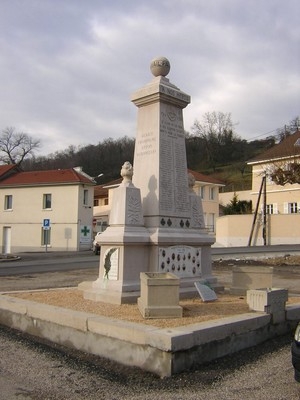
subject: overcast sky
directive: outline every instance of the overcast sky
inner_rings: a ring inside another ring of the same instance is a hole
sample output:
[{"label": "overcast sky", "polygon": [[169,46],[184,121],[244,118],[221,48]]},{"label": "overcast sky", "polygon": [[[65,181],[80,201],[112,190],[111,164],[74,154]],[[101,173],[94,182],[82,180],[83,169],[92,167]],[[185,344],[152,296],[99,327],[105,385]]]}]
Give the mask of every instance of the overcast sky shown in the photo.
[{"label": "overcast sky", "polygon": [[191,96],[191,103],[184,111],[184,129],[190,131],[195,119],[201,120],[205,112],[219,111],[232,114],[232,122],[237,122],[236,133],[244,139],[264,138],[300,114],[300,4],[298,0],[86,0],[0,0],[0,128],[13,127],[41,140],[42,146],[38,155],[44,155],[65,149],[70,145],[96,144],[107,138],[135,137],[137,109],[130,101],[131,94],[151,81],[150,62],[154,57],[162,55],[168,58],[171,64],[170,81]]}]

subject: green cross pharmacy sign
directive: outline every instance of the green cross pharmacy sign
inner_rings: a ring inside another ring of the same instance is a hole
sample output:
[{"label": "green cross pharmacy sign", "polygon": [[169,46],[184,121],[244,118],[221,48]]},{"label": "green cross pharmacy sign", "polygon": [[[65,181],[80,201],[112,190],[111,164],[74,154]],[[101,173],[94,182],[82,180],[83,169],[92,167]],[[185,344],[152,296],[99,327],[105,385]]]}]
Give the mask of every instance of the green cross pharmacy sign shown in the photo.
[{"label": "green cross pharmacy sign", "polygon": [[80,243],[90,243],[91,241],[91,226],[82,225],[81,227],[80,225]]}]

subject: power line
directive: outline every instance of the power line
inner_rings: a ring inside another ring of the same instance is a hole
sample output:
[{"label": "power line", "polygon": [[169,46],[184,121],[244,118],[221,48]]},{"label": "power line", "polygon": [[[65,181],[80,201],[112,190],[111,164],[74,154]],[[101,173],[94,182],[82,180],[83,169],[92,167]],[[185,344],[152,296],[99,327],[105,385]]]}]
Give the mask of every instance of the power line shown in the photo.
[{"label": "power line", "polygon": [[265,136],[273,132],[275,132],[285,127],[280,127],[282,128],[277,128],[262,134],[256,136],[252,138],[251,139],[251,140],[256,139],[260,137]]},{"label": "power line", "polygon": [[[251,140],[256,139],[263,136],[270,134],[274,132],[279,132],[283,130],[292,129],[298,129],[299,127],[299,118],[297,118],[295,123],[293,124],[294,121],[292,121],[288,124],[285,124],[284,126],[274,129],[270,131],[256,136],[252,138],[251,139]],[[277,134],[278,136],[278,133]]]}]

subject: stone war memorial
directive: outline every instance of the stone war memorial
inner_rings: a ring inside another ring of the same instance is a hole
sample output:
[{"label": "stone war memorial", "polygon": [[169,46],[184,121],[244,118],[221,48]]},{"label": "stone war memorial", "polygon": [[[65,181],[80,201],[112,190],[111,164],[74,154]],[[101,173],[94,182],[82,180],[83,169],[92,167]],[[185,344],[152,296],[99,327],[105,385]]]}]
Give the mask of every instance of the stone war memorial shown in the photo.
[{"label": "stone war memorial", "polygon": [[212,277],[211,262],[211,246],[214,242],[214,237],[210,236],[205,228],[201,200],[192,189],[195,181],[193,176],[188,176],[183,118],[183,110],[190,102],[190,96],[171,83],[167,77],[170,70],[170,62],[164,57],[158,57],[151,62],[150,67],[153,77],[151,81],[132,95],[131,100],[137,108],[137,128],[133,167],[126,161],[121,168],[122,183],[114,192],[109,221],[109,226],[101,236],[99,241],[101,248],[98,280],[91,282],[83,282],[79,285],[85,299],[116,304],[136,302],[140,295],[141,273],[152,273],[151,277],[173,274],[179,279],[179,294],[181,298],[196,294],[195,282],[208,283],[212,288],[216,283],[216,278]]}]

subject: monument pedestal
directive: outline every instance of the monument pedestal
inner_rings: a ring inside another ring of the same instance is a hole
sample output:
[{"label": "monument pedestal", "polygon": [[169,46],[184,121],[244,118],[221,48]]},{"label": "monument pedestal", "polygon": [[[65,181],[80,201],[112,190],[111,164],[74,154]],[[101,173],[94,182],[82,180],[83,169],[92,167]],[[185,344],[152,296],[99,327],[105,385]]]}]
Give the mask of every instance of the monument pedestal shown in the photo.
[{"label": "monument pedestal", "polygon": [[154,272],[166,273],[170,272],[180,278],[180,289],[181,297],[187,297],[196,293],[194,282],[208,282],[213,288],[217,283],[217,279],[212,276],[211,263],[211,244],[213,244],[213,238],[196,230],[189,230],[188,232],[181,230],[161,228],[149,229],[150,236],[149,257],[149,271]]},{"label": "monument pedestal", "polygon": [[149,235],[146,229],[142,227],[108,227],[105,232],[101,235],[101,247],[99,271],[99,276],[97,280],[93,282],[83,282],[77,287],[83,291],[83,297],[89,300],[105,302],[115,304],[131,303],[136,302],[140,292],[140,272],[145,271],[148,265],[148,249]]},{"label": "monument pedestal", "polygon": [[115,191],[111,208],[110,220],[110,225],[100,236],[99,241],[101,248],[100,256],[99,275],[98,279],[93,282],[84,282],[79,285],[79,289],[83,291],[84,298],[89,300],[106,302],[116,304],[129,303],[136,302],[140,289],[140,273],[148,270],[148,256],[149,234],[148,230],[143,225],[143,219],[140,192],[131,182],[133,172],[131,164],[126,161],[122,168],[121,173],[123,177],[123,182]]}]

